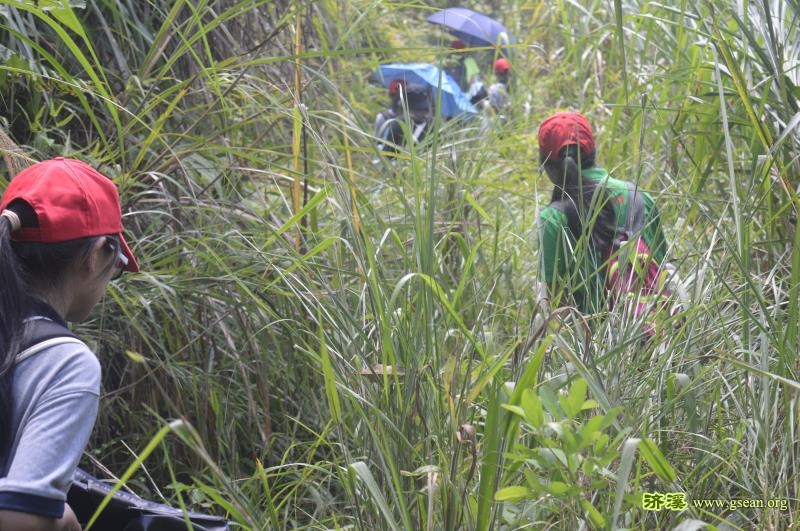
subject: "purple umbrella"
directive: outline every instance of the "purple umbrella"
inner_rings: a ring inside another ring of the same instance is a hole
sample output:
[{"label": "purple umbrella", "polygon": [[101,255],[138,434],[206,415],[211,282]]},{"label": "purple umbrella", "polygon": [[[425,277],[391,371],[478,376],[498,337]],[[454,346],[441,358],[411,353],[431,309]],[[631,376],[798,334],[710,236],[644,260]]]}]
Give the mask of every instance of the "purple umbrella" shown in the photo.
[{"label": "purple umbrella", "polygon": [[437,12],[427,18],[428,22],[443,26],[453,35],[465,42],[475,46],[499,46],[503,48],[515,42],[503,24],[485,15],[466,8],[454,7]]}]

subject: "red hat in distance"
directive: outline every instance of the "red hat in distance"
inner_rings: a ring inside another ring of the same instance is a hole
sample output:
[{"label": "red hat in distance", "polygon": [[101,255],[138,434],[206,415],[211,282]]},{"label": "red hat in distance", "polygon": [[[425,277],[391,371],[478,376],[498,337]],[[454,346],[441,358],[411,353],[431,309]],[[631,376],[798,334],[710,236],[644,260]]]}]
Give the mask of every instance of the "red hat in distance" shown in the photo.
[{"label": "red hat in distance", "polygon": [[18,241],[53,243],[89,237],[116,234],[119,239],[122,251],[128,260],[125,270],[131,272],[139,272],[139,266],[122,234],[121,207],[117,188],[111,180],[84,162],[77,160],[60,157],[35,164],[23,170],[13,178],[0,199],[0,211],[6,209],[11,202],[20,198],[30,205],[38,218],[38,227],[23,228],[14,232],[13,238]]},{"label": "red hat in distance", "polygon": [[500,58],[495,61],[494,66],[494,74],[502,74],[510,70],[510,65],[508,61],[504,58]]},{"label": "red hat in distance", "polygon": [[454,49],[466,49],[466,45],[463,40],[457,39],[451,42],[451,48]]},{"label": "red hat in distance", "polygon": [[390,82],[388,88],[388,92],[390,96],[397,96],[401,88],[405,86],[405,81],[401,79],[395,79]]},{"label": "red hat in distance", "polygon": [[561,150],[567,145],[578,145],[581,153],[588,156],[595,152],[595,143],[590,125],[586,117],[578,113],[572,112],[565,112],[552,115],[543,121],[539,128],[538,139],[540,154],[548,160],[561,160]]}]

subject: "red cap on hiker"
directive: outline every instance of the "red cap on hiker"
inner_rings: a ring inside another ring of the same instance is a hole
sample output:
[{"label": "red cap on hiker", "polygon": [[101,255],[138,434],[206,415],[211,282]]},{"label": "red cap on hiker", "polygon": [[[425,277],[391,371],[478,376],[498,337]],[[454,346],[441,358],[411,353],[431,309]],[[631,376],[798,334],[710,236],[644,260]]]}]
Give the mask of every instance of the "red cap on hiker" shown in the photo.
[{"label": "red cap on hiker", "polygon": [[395,79],[390,82],[388,87],[388,91],[389,95],[393,97],[399,94],[401,88],[405,86],[405,81],[401,79]]},{"label": "red cap on hiker", "polygon": [[590,124],[586,117],[578,113],[570,112],[565,112],[552,115],[543,121],[538,132],[538,140],[540,152],[546,159],[556,161],[562,159],[561,150],[568,145],[578,145],[581,153],[588,156],[595,152],[595,143]]},{"label": "red cap on hiker", "polygon": [[139,266],[122,234],[121,208],[118,190],[112,181],[89,165],[78,160],[60,157],[40,162],[25,169],[11,180],[0,201],[0,211],[5,210],[15,199],[23,200],[31,206],[37,217],[39,227],[23,227],[13,233],[12,238],[17,241],[53,243],[89,237],[116,234],[119,239],[123,253],[128,260],[125,270],[131,272],[139,272]]},{"label": "red cap on hiker", "polygon": [[494,74],[502,74],[508,72],[510,69],[510,63],[504,58],[500,58],[495,61],[494,66]]}]

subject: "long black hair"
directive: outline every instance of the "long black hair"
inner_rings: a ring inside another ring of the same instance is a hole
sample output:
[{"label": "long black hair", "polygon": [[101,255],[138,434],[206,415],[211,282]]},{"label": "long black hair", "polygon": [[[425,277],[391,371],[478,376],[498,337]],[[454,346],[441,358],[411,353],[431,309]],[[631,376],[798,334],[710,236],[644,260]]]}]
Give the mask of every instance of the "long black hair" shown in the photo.
[{"label": "long black hair", "polygon": [[[0,216],[0,304],[0,456],[4,456],[10,444],[12,405],[12,387],[14,360],[24,341],[26,318],[30,317],[34,310],[37,293],[44,293],[56,287],[63,281],[64,275],[77,260],[88,255],[97,237],[91,237],[55,243],[23,242],[13,241],[11,237],[14,228],[7,216]],[[34,211],[28,203],[22,200],[14,200],[6,209],[16,214],[24,228],[38,227],[38,220]],[[118,252],[119,240],[113,236],[116,248],[114,252]]]},{"label": "long black hair", "polygon": [[0,216],[0,287],[0,357],[0,456],[5,455],[10,443],[11,425],[11,384],[14,359],[21,345],[23,330],[23,321],[32,306],[29,291],[22,279],[21,268],[12,247],[11,237],[12,227],[11,222],[6,216]]},{"label": "long black hair", "polygon": [[579,150],[577,145],[568,145],[562,149],[559,159],[549,159],[544,153],[541,160],[548,176],[554,185],[550,204],[559,202],[563,207],[570,231],[577,241],[584,233],[584,222],[591,223],[590,241],[597,252],[606,253],[613,243],[617,230],[616,217],[613,204],[605,190],[592,180],[583,178],[582,171],[593,167],[595,162],[595,152],[584,154]]}]

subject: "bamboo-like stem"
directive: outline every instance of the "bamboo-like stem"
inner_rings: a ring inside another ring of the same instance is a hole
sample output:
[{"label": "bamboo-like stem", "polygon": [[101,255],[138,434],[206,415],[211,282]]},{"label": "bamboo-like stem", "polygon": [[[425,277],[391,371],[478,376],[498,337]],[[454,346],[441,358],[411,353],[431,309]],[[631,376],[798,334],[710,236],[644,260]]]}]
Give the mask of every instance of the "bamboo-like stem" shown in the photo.
[{"label": "bamboo-like stem", "polygon": [[[354,232],[358,234],[361,232],[360,225],[360,220],[358,208],[356,200],[356,195],[355,176],[353,168],[349,137],[347,130],[344,123],[344,118],[342,118],[343,126],[342,130],[343,134],[344,149],[351,203]],[[339,102],[340,112],[340,116],[344,116],[341,102]]]},{"label": "bamboo-like stem", "polygon": [[[302,140],[297,136],[302,134],[302,128],[293,127],[293,140],[292,144],[293,152],[293,162],[294,176],[292,190],[292,203],[293,215],[295,215],[301,210],[301,188],[302,184],[301,179],[302,168],[300,159],[301,155],[300,145]],[[298,10],[295,23],[295,58],[294,62],[295,84],[295,106],[298,111],[302,102],[302,66],[301,62],[302,44],[302,32],[301,11]],[[302,229],[298,229],[295,239],[295,247],[300,251],[302,244]],[[303,120],[302,113],[295,112],[295,120]]]}]

